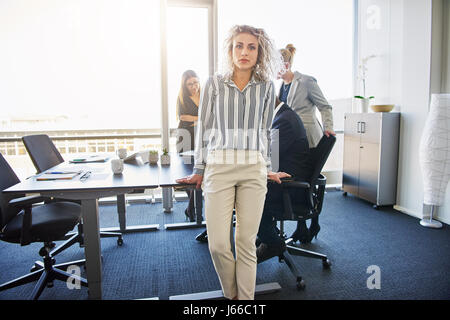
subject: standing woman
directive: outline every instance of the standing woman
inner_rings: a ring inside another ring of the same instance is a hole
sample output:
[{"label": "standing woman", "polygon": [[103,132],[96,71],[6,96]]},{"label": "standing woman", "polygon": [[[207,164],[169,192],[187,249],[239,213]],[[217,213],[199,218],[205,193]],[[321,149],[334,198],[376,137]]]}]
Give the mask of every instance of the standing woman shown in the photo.
[{"label": "standing woman", "polygon": [[178,95],[176,108],[177,116],[179,122],[177,136],[178,134],[177,143],[177,153],[194,150],[194,143],[195,141],[194,134],[196,123],[198,119],[198,108],[200,100],[200,88],[199,79],[196,73],[192,70],[188,70],[183,73],[180,90]]},{"label": "standing woman", "polygon": [[[274,83],[270,80],[277,73],[277,53],[264,30],[244,25],[233,27],[225,43],[227,61],[226,74],[211,76],[202,91],[198,127],[196,133],[195,158],[194,174],[177,182],[195,184],[203,189],[205,200],[205,210],[209,249],[225,297],[231,299],[254,299],[257,263],[255,242],[265,201],[267,178],[281,183],[280,178],[290,176],[281,172],[275,173],[271,171],[269,148],[270,130],[275,101]],[[230,237],[233,207],[236,214],[235,245],[235,258],[232,251]]]},{"label": "standing woman", "polygon": [[[188,70],[183,73],[182,78],[180,91],[177,100],[177,116],[179,123],[177,133],[177,143],[176,145],[178,153],[194,150],[195,134],[195,129],[198,118],[198,108],[200,100],[200,89],[199,78],[195,72],[191,70]],[[189,202],[188,206],[185,210],[185,215],[191,222],[195,221],[194,212],[194,204],[195,198],[193,189],[188,189],[186,192],[188,196]]]},{"label": "standing woman", "polygon": [[[285,48],[280,50],[284,63],[286,72],[278,76],[283,80],[279,93],[279,99],[291,107],[300,117],[305,128],[310,149],[316,148],[323,135],[335,135],[333,128],[333,121],[332,108],[324,96],[314,77],[297,72],[293,72],[291,69],[296,49],[292,44],[288,44]],[[310,229],[307,229],[305,221],[298,222],[297,228],[292,236],[294,241],[299,240],[305,243],[311,242],[312,238],[317,235],[320,230],[320,226],[318,222],[318,217],[311,219]],[[320,112],[322,120],[322,126],[319,122],[316,116],[316,108]]]}]

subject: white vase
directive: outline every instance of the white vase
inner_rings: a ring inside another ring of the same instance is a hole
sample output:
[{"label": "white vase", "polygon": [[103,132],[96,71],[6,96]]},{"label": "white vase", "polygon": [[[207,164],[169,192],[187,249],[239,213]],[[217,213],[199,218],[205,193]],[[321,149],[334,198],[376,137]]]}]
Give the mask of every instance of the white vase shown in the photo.
[{"label": "white vase", "polygon": [[369,109],[370,99],[353,98],[352,108],[352,112],[355,113],[367,113]]},{"label": "white vase", "polygon": [[161,165],[170,165],[170,155],[168,154],[162,154],[161,157]]},{"label": "white vase", "polygon": [[364,113],[368,113],[370,101],[370,99],[361,99],[361,112]]},{"label": "white vase", "polygon": [[[441,206],[444,201],[446,188],[450,178],[450,94],[433,94],[431,98],[429,113],[423,131],[420,143],[419,158],[423,178],[424,196],[423,203],[428,206],[432,206],[432,211],[435,206]],[[423,221],[420,221],[422,225],[427,224]],[[432,223],[432,215],[429,222]]]}]

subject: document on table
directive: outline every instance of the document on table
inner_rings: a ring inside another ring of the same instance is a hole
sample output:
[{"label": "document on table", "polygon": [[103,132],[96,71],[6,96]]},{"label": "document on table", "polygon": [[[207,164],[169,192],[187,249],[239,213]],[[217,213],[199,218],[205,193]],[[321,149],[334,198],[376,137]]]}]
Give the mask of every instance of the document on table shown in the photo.
[{"label": "document on table", "polygon": [[73,163],[87,163],[102,162],[106,162],[109,158],[109,156],[92,155],[87,157],[73,159],[68,162]]},{"label": "document on table", "polygon": [[59,171],[57,172],[45,172],[40,175],[36,178],[37,181],[41,181],[58,180],[70,180],[79,175],[84,171],[69,172],[65,171]]}]

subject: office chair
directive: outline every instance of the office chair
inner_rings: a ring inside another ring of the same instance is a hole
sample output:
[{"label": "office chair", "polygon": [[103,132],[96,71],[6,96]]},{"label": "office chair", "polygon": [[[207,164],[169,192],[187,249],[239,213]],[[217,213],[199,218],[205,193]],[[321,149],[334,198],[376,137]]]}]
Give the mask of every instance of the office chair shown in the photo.
[{"label": "office chair", "polygon": [[[280,222],[280,235],[286,244],[286,250],[279,257],[280,262],[285,261],[289,268],[296,278],[298,291],[305,289],[305,284],[296,265],[295,264],[292,255],[308,257],[322,260],[323,268],[328,269],[331,265],[330,260],[323,254],[303,249],[293,245],[293,238],[287,238],[284,232],[284,221],[288,220],[299,221],[304,221],[316,217],[321,213],[325,190],[326,182],[326,178],[320,173],[337,139],[333,136],[328,137],[323,136],[316,148],[312,149],[309,158],[310,163],[313,170],[309,180],[305,181],[296,181],[284,182],[281,184],[283,196],[283,214],[281,218],[277,218]],[[297,189],[303,193],[304,197],[304,201],[292,201],[289,189]]]},{"label": "office chair", "polygon": [[[65,161],[48,135],[42,134],[40,135],[31,135],[22,137],[22,140],[29,155],[38,173],[42,172]],[[81,221],[77,226],[78,231],[74,233],[69,233],[64,240],[67,240],[58,247],[52,251],[52,256],[56,255],[74,244],[78,242],[82,247],[83,243],[83,225]],[[118,237],[117,243],[120,247],[123,244],[122,233],[114,232],[106,232],[100,230],[100,238],[111,237]],[[52,199],[50,200],[46,200],[46,202],[58,200],[61,199]],[[79,201],[67,200],[62,200],[79,203]]]},{"label": "office chair", "polygon": [[[46,198],[39,196],[20,197],[16,198],[0,192],[0,240],[12,243],[19,243],[22,247],[36,241],[44,243],[38,254],[43,257],[43,263],[38,260],[29,274],[0,285],[0,291],[2,291],[35,281],[39,280],[31,294],[32,300],[37,300],[46,286],[52,288],[54,280],[66,281],[70,279],[79,281],[80,285],[87,287],[87,280],[76,275],[66,272],[69,266],[75,265],[80,266],[85,264],[85,259],[56,265],[55,260],[51,253],[52,243],[63,238],[66,233],[74,228],[79,222],[81,218],[81,206],[75,203],[59,201],[32,207],[33,204],[43,202]],[[12,169],[0,153],[0,190],[4,190],[20,182]]]}]

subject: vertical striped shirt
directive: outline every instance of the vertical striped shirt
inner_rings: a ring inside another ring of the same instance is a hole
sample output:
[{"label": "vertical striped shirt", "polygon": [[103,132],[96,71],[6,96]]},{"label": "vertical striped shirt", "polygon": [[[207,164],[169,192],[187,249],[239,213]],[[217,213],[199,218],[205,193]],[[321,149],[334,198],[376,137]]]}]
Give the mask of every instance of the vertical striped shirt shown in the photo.
[{"label": "vertical striped shirt", "polygon": [[215,150],[253,150],[260,151],[266,162],[269,170],[271,169],[270,154],[270,131],[275,103],[275,91],[273,81],[256,81],[253,77],[242,91],[235,85],[233,81],[220,75],[215,75],[208,79],[202,91],[199,108],[199,116],[197,126],[195,146],[195,156],[194,173],[203,174],[205,167],[208,152]]}]

